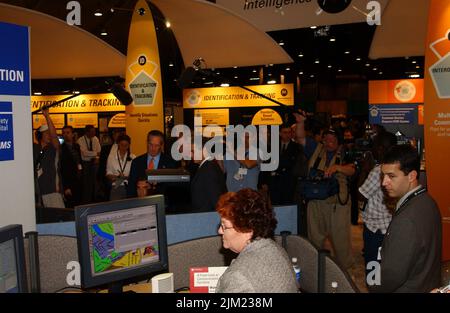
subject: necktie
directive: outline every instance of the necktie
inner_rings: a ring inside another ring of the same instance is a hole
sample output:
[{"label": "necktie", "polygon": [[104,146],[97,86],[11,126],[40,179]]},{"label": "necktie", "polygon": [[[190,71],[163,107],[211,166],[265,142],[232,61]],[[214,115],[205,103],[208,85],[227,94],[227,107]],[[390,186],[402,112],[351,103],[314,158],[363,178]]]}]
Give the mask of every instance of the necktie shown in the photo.
[{"label": "necktie", "polygon": [[154,158],[151,158],[149,163],[148,164],[148,168],[149,170],[153,170],[154,168]]}]

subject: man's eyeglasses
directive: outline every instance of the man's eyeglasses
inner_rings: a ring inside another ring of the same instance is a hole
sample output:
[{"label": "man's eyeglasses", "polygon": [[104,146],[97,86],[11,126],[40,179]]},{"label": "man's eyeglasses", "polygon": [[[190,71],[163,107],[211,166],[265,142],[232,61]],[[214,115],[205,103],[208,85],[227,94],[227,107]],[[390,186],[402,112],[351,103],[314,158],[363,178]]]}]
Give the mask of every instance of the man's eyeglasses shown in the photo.
[{"label": "man's eyeglasses", "polygon": [[222,229],[220,230],[224,231],[228,229],[232,229],[235,227],[227,227],[222,223],[218,225],[218,229]]}]

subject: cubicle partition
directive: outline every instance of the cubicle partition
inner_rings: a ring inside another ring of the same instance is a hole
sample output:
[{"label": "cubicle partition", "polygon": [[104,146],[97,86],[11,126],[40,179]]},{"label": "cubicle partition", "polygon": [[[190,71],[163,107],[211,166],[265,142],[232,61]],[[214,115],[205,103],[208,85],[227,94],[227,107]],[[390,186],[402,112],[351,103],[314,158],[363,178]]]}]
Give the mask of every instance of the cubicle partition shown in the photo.
[{"label": "cubicle partition", "polygon": [[[168,244],[172,244],[193,239],[217,235],[217,229],[220,222],[219,215],[215,212],[207,212],[203,213],[194,213],[184,214],[166,215],[167,236]],[[278,221],[276,230],[276,234],[280,234],[281,231],[289,231],[293,234],[297,234],[297,206],[283,206],[281,207],[273,207]],[[75,222],[62,222],[60,223],[37,224],[37,230],[40,235],[46,234],[72,236],[76,236],[75,226]]]}]

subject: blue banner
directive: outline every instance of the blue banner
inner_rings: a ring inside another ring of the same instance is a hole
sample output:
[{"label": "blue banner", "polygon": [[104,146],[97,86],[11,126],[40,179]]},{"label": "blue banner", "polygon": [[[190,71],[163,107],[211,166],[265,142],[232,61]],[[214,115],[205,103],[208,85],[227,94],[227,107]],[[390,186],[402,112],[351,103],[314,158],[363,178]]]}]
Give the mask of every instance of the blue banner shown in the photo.
[{"label": "blue banner", "polygon": [[0,161],[14,160],[14,150],[13,129],[13,123],[12,102],[0,102]]},{"label": "blue banner", "polygon": [[29,61],[29,38],[28,27],[21,26],[0,22],[0,95],[30,95],[30,84]]},{"label": "blue banner", "polygon": [[403,124],[418,125],[418,104],[408,104],[398,105],[385,104],[381,105],[369,105],[369,123],[374,124]]}]

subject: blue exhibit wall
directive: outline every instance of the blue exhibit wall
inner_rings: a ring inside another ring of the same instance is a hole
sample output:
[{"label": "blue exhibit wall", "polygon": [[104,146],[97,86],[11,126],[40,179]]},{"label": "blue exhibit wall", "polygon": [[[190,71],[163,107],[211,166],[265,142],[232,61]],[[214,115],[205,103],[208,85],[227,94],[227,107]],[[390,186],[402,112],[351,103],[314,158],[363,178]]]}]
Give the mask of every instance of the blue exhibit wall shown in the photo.
[{"label": "blue exhibit wall", "polygon": [[[168,244],[171,244],[197,238],[217,235],[217,229],[220,222],[219,215],[215,212],[208,212],[204,213],[180,214],[166,216],[166,223]],[[278,223],[275,233],[278,234],[282,231],[289,231],[293,234],[297,234],[297,206],[284,206],[274,208]],[[61,223],[37,224],[37,230],[39,234],[50,234],[57,235],[76,236],[75,226],[75,222],[63,222]]]}]

